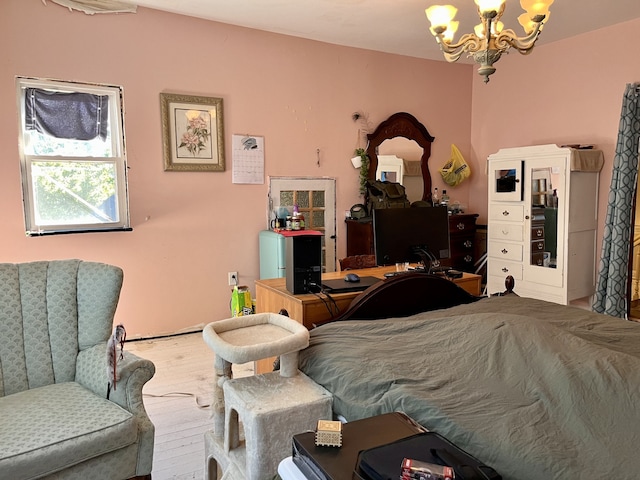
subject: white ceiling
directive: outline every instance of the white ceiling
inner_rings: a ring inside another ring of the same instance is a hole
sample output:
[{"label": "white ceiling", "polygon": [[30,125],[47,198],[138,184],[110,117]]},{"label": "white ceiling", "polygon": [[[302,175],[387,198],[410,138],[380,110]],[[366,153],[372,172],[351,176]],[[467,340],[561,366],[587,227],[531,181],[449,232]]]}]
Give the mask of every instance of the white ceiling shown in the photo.
[{"label": "white ceiling", "polygon": [[[423,11],[436,0],[126,0],[140,6],[236,25],[335,44],[429,59],[443,60],[440,50],[429,31],[429,24]],[[640,17],[640,0],[556,0],[552,6],[549,21],[538,41],[540,45]],[[457,19],[461,22],[456,39],[463,33],[470,32],[479,21],[474,0],[446,0],[439,3],[455,5],[458,9]],[[519,34],[523,33],[516,17],[523,12],[517,0],[508,0],[503,19],[506,28],[512,28]]]}]

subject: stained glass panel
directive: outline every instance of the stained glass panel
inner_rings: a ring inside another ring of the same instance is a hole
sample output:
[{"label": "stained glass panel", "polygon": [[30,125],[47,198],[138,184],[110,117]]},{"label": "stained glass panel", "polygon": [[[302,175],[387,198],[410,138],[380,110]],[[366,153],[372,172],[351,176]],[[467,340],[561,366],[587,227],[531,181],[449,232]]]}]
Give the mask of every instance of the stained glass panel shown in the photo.
[{"label": "stained glass panel", "polygon": [[313,207],[316,208],[321,208],[325,206],[325,192],[323,191],[313,191],[312,193]]},{"label": "stained glass panel", "polygon": [[283,206],[290,206],[294,205],[294,191],[289,190],[287,191],[281,191],[280,194],[280,205]]},{"label": "stained glass panel", "polygon": [[324,210],[313,210],[311,218],[313,227],[314,229],[324,228]]},{"label": "stained glass panel", "polygon": [[297,203],[300,209],[308,209],[310,206],[310,192],[308,191],[297,191],[296,199],[296,203]]}]

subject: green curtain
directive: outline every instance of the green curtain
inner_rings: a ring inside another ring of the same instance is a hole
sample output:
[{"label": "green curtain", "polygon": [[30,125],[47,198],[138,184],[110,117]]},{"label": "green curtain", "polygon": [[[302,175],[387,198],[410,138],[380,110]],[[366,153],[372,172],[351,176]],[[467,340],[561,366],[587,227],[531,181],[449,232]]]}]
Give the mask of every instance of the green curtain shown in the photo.
[{"label": "green curtain", "polygon": [[596,293],[592,307],[593,311],[623,318],[627,317],[627,291],[629,255],[631,243],[634,200],[637,182],[640,129],[640,83],[627,84],[624,94],[611,182],[600,263],[599,267]]}]

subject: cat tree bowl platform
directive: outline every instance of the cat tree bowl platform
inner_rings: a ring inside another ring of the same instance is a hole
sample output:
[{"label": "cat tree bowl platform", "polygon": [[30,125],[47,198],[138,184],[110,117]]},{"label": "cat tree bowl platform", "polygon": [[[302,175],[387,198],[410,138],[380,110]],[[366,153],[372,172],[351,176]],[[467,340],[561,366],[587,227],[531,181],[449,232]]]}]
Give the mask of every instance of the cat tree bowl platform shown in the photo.
[{"label": "cat tree bowl platform", "polygon": [[[309,345],[309,332],[303,325],[283,315],[271,313],[264,313],[231,318],[208,324],[203,331],[204,340],[215,353],[216,380],[213,403],[214,417],[214,430],[205,434],[206,467],[205,472],[208,480],[216,480],[218,467],[224,472],[222,479],[270,480],[276,475],[278,462],[290,454],[292,435],[314,428],[318,420],[331,418],[332,395],[323,388],[298,371],[298,352]],[[275,356],[280,358],[280,371],[244,378],[232,379],[231,367],[232,363],[245,363]],[[245,435],[244,446],[240,443],[239,420],[243,423]]]}]

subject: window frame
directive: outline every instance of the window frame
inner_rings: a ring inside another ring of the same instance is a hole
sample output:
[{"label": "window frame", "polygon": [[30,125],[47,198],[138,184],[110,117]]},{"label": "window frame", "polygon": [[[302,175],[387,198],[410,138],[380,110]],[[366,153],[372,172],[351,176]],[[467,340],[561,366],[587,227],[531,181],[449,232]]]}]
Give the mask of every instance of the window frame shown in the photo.
[{"label": "window frame", "polygon": [[[21,77],[16,77],[16,83],[18,107],[18,140],[21,173],[23,205],[26,236],[36,236],[66,233],[79,233],[109,231],[131,231],[129,211],[124,121],[124,94],[122,86]],[[50,155],[29,155],[25,153],[25,93],[27,88],[37,88],[60,92],[79,92],[97,95],[108,95],[110,134],[112,156],[105,157]],[[112,164],[115,172],[115,203],[118,214],[118,222],[96,222],[47,224],[43,225],[38,224],[36,212],[37,204],[34,188],[32,167],[35,162],[54,162],[75,163]]]}]

